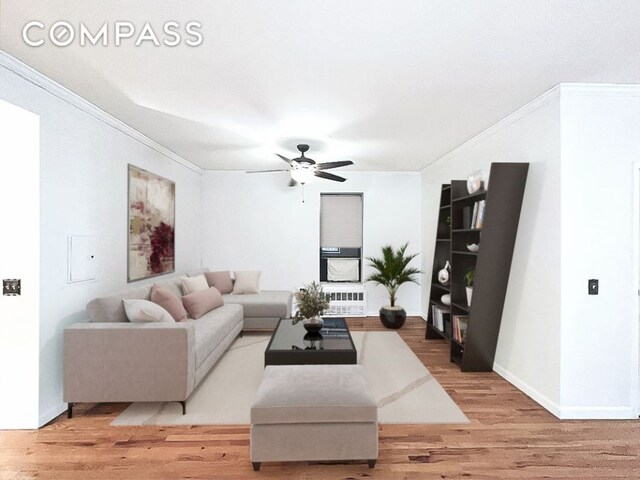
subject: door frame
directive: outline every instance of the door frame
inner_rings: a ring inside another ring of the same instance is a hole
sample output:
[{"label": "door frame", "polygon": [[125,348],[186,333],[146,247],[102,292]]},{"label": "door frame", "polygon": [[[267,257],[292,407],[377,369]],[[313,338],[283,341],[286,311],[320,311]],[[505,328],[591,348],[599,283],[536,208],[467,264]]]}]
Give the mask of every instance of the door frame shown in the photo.
[{"label": "door frame", "polygon": [[634,319],[633,336],[636,340],[633,344],[635,362],[631,369],[632,375],[631,381],[632,387],[632,405],[634,418],[640,416],[640,161],[633,163],[633,187],[632,226],[633,232],[632,236],[633,240],[633,263],[634,289],[633,294],[635,298],[633,303],[633,317]]}]

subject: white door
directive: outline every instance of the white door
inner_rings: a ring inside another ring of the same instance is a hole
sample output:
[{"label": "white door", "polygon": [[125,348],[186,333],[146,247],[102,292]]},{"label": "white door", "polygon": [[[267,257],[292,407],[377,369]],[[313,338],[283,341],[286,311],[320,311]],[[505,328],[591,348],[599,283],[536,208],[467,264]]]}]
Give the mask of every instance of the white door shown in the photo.
[{"label": "white door", "polygon": [[0,429],[24,429],[37,428],[39,423],[39,260],[40,239],[39,232],[39,192],[40,186],[39,133],[39,116],[4,101],[0,101],[0,280],[21,280],[21,294],[16,296],[13,288],[0,294],[0,381],[3,393],[0,397]]}]

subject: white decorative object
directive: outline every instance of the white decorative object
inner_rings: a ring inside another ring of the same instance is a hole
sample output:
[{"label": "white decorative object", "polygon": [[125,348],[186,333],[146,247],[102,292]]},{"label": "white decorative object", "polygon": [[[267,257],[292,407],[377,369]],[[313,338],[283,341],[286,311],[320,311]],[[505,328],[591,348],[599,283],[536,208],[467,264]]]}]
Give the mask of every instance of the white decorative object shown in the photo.
[{"label": "white decorative object", "polygon": [[450,269],[450,265],[448,259],[443,269],[441,269],[438,273],[438,280],[440,284],[445,285],[449,283],[450,273],[449,274]]},{"label": "white decorative object", "polygon": [[474,253],[479,251],[479,244],[473,243],[471,244],[467,244],[466,246],[469,251]]},{"label": "white decorative object", "polygon": [[478,170],[472,173],[472,174],[468,176],[467,181],[467,189],[469,194],[473,194],[481,189],[483,182],[483,173]]},{"label": "white decorative object", "polygon": [[450,294],[445,294],[441,296],[441,302],[445,305],[449,306],[451,303],[451,299]]},{"label": "white decorative object", "polygon": [[466,292],[467,302],[468,306],[471,306],[472,296],[473,288],[471,287],[465,287]]}]

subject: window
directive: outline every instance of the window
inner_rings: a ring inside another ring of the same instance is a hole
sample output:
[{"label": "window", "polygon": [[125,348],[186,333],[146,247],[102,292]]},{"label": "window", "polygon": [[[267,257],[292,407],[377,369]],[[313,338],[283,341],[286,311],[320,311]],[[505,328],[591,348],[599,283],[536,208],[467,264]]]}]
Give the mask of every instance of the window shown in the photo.
[{"label": "window", "polygon": [[320,281],[325,282],[361,282],[362,262],[363,199],[363,194],[321,194],[320,231]]}]

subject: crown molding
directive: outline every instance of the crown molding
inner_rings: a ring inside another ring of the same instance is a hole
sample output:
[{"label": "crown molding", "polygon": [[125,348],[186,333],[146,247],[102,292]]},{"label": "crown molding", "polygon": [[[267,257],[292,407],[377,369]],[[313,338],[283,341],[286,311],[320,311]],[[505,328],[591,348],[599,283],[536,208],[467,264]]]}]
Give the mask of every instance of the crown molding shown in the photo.
[{"label": "crown molding", "polygon": [[450,159],[469,149],[481,141],[501,130],[511,125],[557,98],[561,96],[589,96],[612,97],[640,97],[640,85],[632,84],[597,83],[560,83],[509,115],[436,160],[427,164],[421,171],[422,173],[430,166]]},{"label": "crown molding", "polygon": [[616,97],[640,97],[640,85],[634,84],[595,83],[563,83],[559,85],[562,95],[573,96],[593,96]]},{"label": "crown molding", "polygon": [[86,113],[96,119],[106,124],[184,167],[196,173],[203,175],[203,169],[153,140],[132,127],[113,116],[92,103],[12,56],[0,49],[0,66],[10,71],[36,86]]}]

